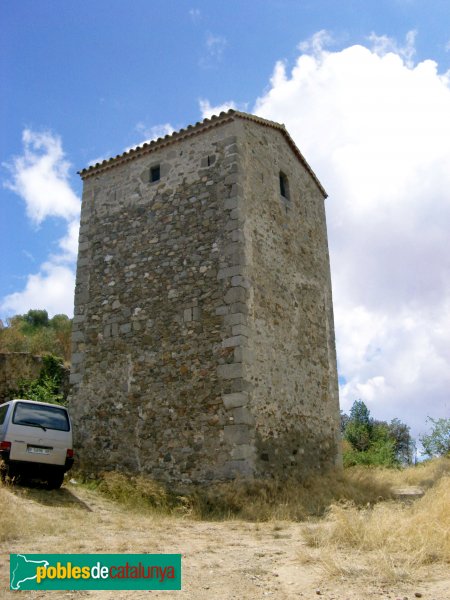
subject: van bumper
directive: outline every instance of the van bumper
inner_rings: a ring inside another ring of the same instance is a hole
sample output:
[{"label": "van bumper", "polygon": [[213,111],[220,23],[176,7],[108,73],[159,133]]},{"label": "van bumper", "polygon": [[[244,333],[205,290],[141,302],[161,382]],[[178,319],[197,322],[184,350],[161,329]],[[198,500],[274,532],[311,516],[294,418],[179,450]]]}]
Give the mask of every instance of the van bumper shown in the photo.
[{"label": "van bumper", "polygon": [[74,462],[74,458],[66,458],[65,465],[58,465],[45,463],[22,461],[10,460],[9,456],[9,452],[0,452],[0,456],[8,467],[10,471],[20,472],[21,473],[26,474],[30,477],[37,477],[59,472],[65,473],[71,469]]}]

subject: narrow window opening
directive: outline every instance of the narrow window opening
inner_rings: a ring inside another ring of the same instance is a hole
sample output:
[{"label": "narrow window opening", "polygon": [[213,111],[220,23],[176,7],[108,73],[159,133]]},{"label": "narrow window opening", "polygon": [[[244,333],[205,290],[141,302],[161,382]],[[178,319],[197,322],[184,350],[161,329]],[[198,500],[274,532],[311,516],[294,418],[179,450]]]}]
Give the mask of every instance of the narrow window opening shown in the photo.
[{"label": "narrow window opening", "polygon": [[160,180],[160,165],[155,165],[157,166],[151,167],[150,172],[150,182],[155,182]]},{"label": "narrow window opening", "polygon": [[201,167],[204,168],[212,166],[216,161],[216,155],[214,154],[210,155],[208,155],[205,157],[201,159]]},{"label": "narrow window opening", "polygon": [[289,183],[287,177],[284,173],[280,171],[279,176],[280,193],[282,197],[288,200],[290,200],[289,189]]}]

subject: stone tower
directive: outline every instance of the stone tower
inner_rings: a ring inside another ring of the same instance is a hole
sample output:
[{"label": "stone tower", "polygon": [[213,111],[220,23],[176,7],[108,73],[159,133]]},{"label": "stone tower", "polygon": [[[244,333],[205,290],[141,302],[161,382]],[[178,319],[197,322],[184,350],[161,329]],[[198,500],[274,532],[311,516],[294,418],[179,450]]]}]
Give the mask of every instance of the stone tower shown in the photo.
[{"label": "stone tower", "polygon": [[144,474],[169,483],[205,482],[236,477],[303,475],[339,464],[339,408],[330,273],[324,205],[326,193],[283,125],[231,110],[90,167],[79,173],[84,181],[75,303],[70,405],[76,433],[76,445],[81,465],[92,471],[115,469]]}]

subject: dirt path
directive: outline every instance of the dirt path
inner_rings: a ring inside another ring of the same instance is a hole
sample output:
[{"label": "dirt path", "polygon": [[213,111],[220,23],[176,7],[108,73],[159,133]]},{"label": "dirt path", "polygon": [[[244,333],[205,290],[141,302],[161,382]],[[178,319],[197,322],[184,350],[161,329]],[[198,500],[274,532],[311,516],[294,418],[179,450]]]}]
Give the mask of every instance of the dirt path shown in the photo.
[{"label": "dirt path", "polygon": [[[321,551],[307,548],[302,537],[302,523],[250,523],[239,521],[201,522],[183,518],[172,518],[132,513],[79,486],[69,486],[57,492],[16,488],[8,493],[17,508],[18,517],[24,521],[21,535],[12,541],[1,544],[0,579],[0,599],[79,599],[100,600],[164,598],[243,600],[254,600],[268,598],[285,599],[364,600],[399,599],[450,600],[450,579],[444,567],[433,567],[419,574],[416,583],[386,585],[364,576],[358,577],[335,573],[332,578]],[[182,553],[183,587],[181,592],[132,591],[70,592],[9,592],[9,553],[46,553]],[[355,567],[371,557],[346,556]],[[43,529],[41,524],[47,521],[51,524]]]}]

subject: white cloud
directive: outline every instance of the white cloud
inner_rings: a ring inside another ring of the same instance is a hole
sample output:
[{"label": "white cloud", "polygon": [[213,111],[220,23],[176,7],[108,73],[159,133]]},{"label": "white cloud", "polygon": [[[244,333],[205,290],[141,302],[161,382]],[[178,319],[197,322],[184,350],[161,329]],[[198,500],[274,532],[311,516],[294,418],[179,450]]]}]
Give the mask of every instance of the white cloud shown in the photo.
[{"label": "white cloud", "polygon": [[405,43],[402,47],[395,39],[385,35],[379,36],[374,33],[371,34],[368,39],[372,42],[372,48],[374,52],[380,56],[383,56],[388,53],[393,53],[398,55],[405,59],[406,64],[411,67],[413,66],[413,58],[416,52],[415,47],[415,39],[417,35],[417,31],[411,30],[406,35]]},{"label": "white cloud", "polygon": [[325,49],[332,38],[323,30],[299,46],[300,54],[290,73],[283,61],[276,64],[269,89],[256,103],[255,112],[261,116],[285,124],[323,183],[330,196],[326,203],[331,256],[339,370],[345,381],[341,389],[341,405],[347,411],[355,399],[363,398],[376,418],[399,417],[411,425],[415,434],[425,428],[425,416],[449,416],[450,358],[450,255],[447,250],[450,225],[450,91],[448,74],[440,75],[436,63],[430,60],[413,64],[415,32],[409,32],[403,45],[385,36],[370,35],[371,47],[351,46],[332,52]]},{"label": "white cloud", "polygon": [[63,314],[72,315],[73,311],[75,276],[73,268],[66,265],[59,265],[52,262],[48,262],[41,265],[39,273],[28,276],[26,286],[24,290],[9,295],[4,298],[1,304],[2,311],[9,314],[22,314],[27,312],[30,308],[47,310],[50,316],[57,314]]},{"label": "white cloud", "polygon": [[324,30],[320,30],[314,34],[308,39],[303,41],[298,44],[298,49],[303,53],[309,52],[314,55],[321,54],[325,47],[333,43],[333,38],[328,31]]},{"label": "white cloud", "polygon": [[237,105],[232,101],[228,101],[218,105],[214,106],[210,104],[209,100],[205,99],[200,99],[199,104],[202,118],[209,118],[214,115],[218,115],[222,112],[226,112],[230,109],[237,109]]},{"label": "white cloud", "polygon": [[45,308],[51,315],[59,313],[72,314],[75,279],[75,263],[77,255],[80,203],[79,199],[70,186],[69,177],[70,164],[65,158],[60,138],[52,133],[39,133],[26,129],[23,133],[23,155],[14,157],[7,166],[12,178],[6,185],[25,201],[27,214],[33,223],[40,224],[48,217],[62,218],[67,224],[66,234],[58,241],[59,253],[49,255],[46,261],[39,267],[39,272],[28,275],[26,284],[23,290],[11,294],[0,300],[0,310],[7,314],[17,314],[26,312],[31,308]]},{"label": "white cloud", "polygon": [[227,44],[227,41],[225,37],[220,35],[214,35],[208,32],[206,40],[206,46],[209,56],[216,59],[221,59],[225,48]]},{"label": "white cloud", "polygon": [[40,133],[25,129],[22,136],[24,150],[22,155],[13,158],[11,163],[5,164],[11,175],[11,179],[5,185],[25,200],[28,215],[37,225],[50,216],[61,217],[65,219],[71,219],[79,215],[80,203],[78,198],[69,185],[69,175],[70,163],[65,159],[60,138],[48,132]]},{"label": "white cloud", "polygon": [[128,147],[123,151],[126,152],[132,150],[144,144],[173,133],[176,129],[169,123],[161,124],[149,127],[142,122],[139,122],[136,126],[136,130],[145,138],[139,143]]},{"label": "white cloud", "polygon": [[59,246],[63,253],[59,255],[52,258],[58,262],[64,261],[73,262],[77,261],[78,247],[79,220],[74,220],[69,222],[67,228],[67,233],[63,238],[59,240]]},{"label": "white cloud", "polygon": [[227,39],[221,35],[215,35],[209,32],[206,36],[205,45],[205,53],[199,61],[199,65],[203,68],[212,68],[222,61],[225,49],[228,44]]}]

